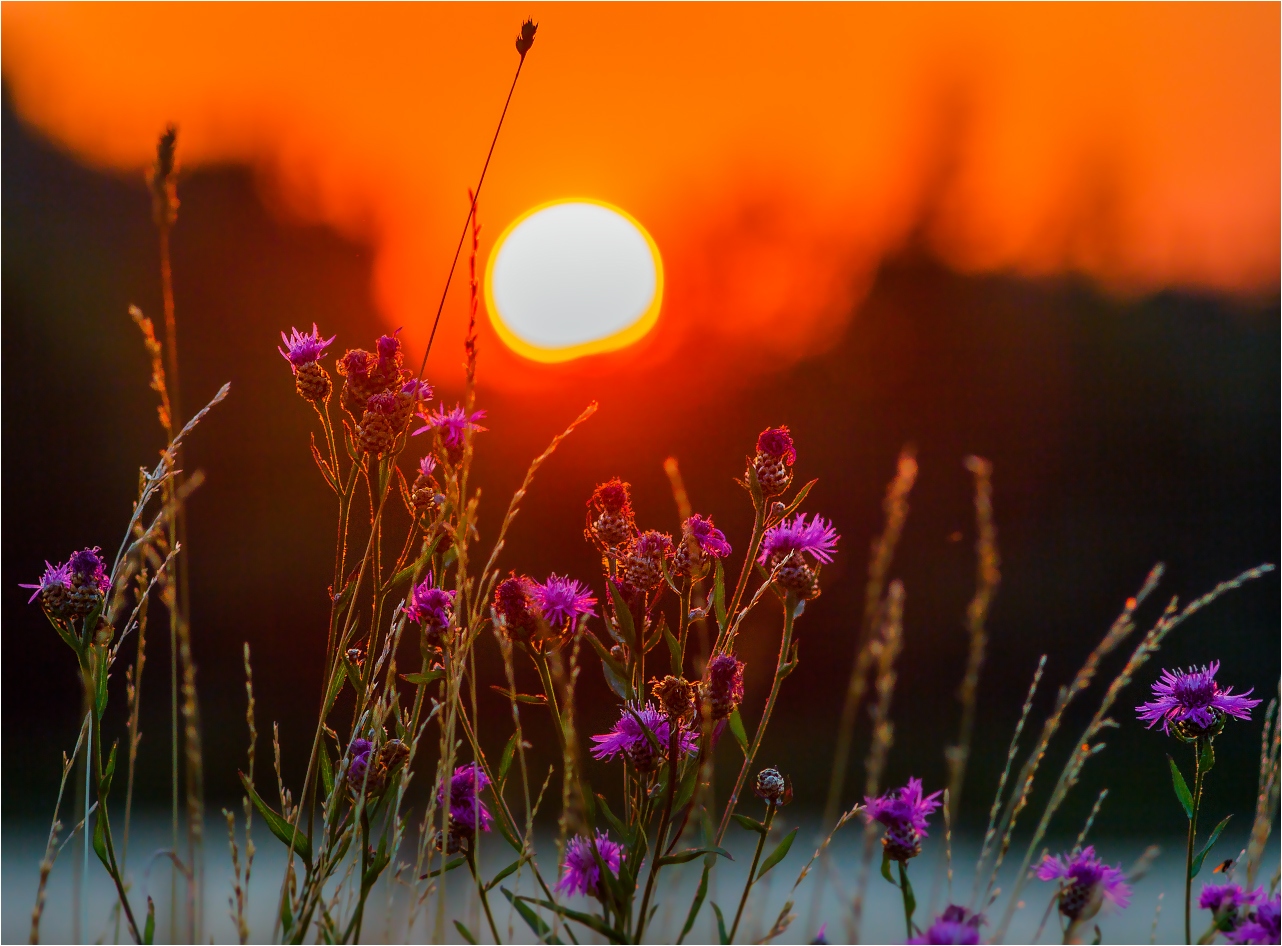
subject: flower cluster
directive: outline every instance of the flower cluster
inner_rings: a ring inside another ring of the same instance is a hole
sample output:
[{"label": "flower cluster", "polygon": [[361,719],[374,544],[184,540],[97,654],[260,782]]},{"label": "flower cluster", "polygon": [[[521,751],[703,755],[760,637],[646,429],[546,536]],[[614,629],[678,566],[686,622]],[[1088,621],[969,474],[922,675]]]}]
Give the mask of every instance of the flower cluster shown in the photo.
[{"label": "flower cluster", "polygon": [[610,840],[607,833],[597,830],[595,837],[595,855],[593,838],[577,836],[569,840],[566,846],[562,876],[556,884],[557,891],[566,895],[583,894],[605,899],[597,856],[616,877],[626,857],[622,845]]},{"label": "flower cluster", "polygon": [[[644,705],[633,704],[623,707],[618,721],[610,732],[590,737],[595,744],[590,751],[593,757],[599,760],[621,756],[640,772],[653,772],[663,763],[671,733],[667,716],[656,708],[652,702]],[[680,728],[677,739],[678,753],[689,755],[697,753],[698,733]]]},{"label": "flower cluster", "polygon": [[1202,669],[1176,670],[1163,670],[1159,679],[1152,687],[1155,699],[1136,707],[1138,717],[1152,728],[1160,722],[1164,732],[1169,734],[1173,723],[1178,737],[1187,738],[1218,732],[1227,717],[1249,720],[1251,711],[1261,700],[1248,698],[1253,689],[1243,694],[1233,694],[1232,687],[1221,689],[1215,678],[1220,666],[1219,661],[1213,661]]},{"label": "flower cluster", "polygon": [[447,410],[442,403],[436,410],[425,413],[420,412],[418,416],[424,421],[424,425],[413,432],[415,436],[427,432],[436,432],[440,446],[450,464],[458,464],[464,455],[467,432],[483,432],[488,429],[476,422],[486,417],[486,410],[479,410],[470,413],[457,403],[454,408]]},{"label": "flower cluster", "polygon": [[1282,912],[1282,899],[1276,890],[1271,897],[1267,896],[1262,888],[1256,892],[1257,900],[1240,917],[1234,929],[1225,935],[1229,942],[1237,944],[1276,944],[1282,941],[1282,924],[1279,919]]},{"label": "flower cluster", "polygon": [[819,594],[818,580],[819,566],[832,561],[840,537],[831,523],[817,514],[809,521],[804,513],[780,522],[765,533],[757,562],[773,572],[777,569],[777,580],[780,586],[804,599],[812,599]]},{"label": "flower cluster", "polygon": [[426,641],[431,646],[438,649],[443,645],[446,633],[453,622],[453,610],[456,592],[434,587],[435,576],[430,570],[422,582],[414,586],[403,609],[409,619],[422,625]]},{"label": "flower cluster", "polygon": [[706,561],[719,559],[731,554],[732,549],[723,532],[715,527],[712,518],[694,514],[683,522],[682,535],[673,552],[672,561],[673,573],[680,577],[688,577],[695,571],[699,571]]},{"label": "flower cluster", "polygon": [[71,620],[84,618],[100,606],[112,586],[99,547],[90,547],[73,553],[67,562],[56,565],[45,562],[45,569],[38,583],[22,583],[20,587],[34,590],[28,603],[39,599],[46,614],[52,619]]},{"label": "flower cluster", "polygon": [[[482,768],[475,762],[457,767],[449,780],[449,831],[444,845],[449,854],[461,850],[464,841],[470,842],[479,831],[490,832],[493,818],[480,795],[490,784],[489,779]],[[443,807],[446,803],[446,786],[443,782],[437,789],[437,803]]]},{"label": "flower cluster", "polygon": [[979,943],[979,929],[986,921],[982,914],[976,913],[961,905],[949,905],[931,925],[920,935],[909,940],[908,944],[962,944],[972,946]]},{"label": "flower cluster", "polygon": [[1092,919],[1106,904],[1123,910],[1129,904],[1131,891],[1120,868],[1106,865],[1096,856],[1092,845],[1065,855],[1045,856],[1036,873],[1037,878],[1043,881],[1060,881],[1060,886],[1057,895],[1059,912],[1072,923]]},{"label": "flower cluster", "polygon": [[923,798],[921,779],[910,778],[905,786],[875,798],[865,797],[864,817],[870,822],[875,820],[886,827],[882,842],[886,855],[892,860],[903,862],[921,853],[921,840],[928,836],[926,819],[939,808],[941,790]]},{"label": "flower cluster", "polygon": [[1235,882],[1227,881],[1220,884],[1208,884],[1203,887],[1198,900],[1199,908],[1211,911],[1215,929],[1223,933],[1230,943],[1275,943],[1279,941],[1279,903],[1277,894],[1271,899],[1266,889],[1261,887],[1249,892]]},{"label": "flower cluster", "polygon": [[357,442],[363,452],[372,455],[385,454],[391,450],[419,406],[432,397],[431,384],[415,379],[410,371],[404,368],[398,328],[396,333],[382,336],[376,341],[376,352],[350,348],[338,361],[337,368],[345,380],[340,398],[341,405],[357,422],[355,433]]}]

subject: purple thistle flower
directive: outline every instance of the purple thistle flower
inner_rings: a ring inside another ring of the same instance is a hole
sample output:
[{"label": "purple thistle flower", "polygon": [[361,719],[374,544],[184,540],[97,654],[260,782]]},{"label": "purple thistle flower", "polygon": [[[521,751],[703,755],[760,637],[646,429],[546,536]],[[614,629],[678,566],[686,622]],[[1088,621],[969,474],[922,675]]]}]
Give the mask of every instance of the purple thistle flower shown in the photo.
[{"label": "purple thistle flower", "polygon": [[703,694],[710,707],[712,721],[722,720],[730,716],[742,701],[744,696],[743,676],[744,672],[744,663],[731,654],[719,654],[710,660],[706,668],[707,682],[703,689]]},{"label": "purple thistle flower", "polygon": [[[590,737],[595,744],[590,750],[592,756],[600,761],[622,755],[641,771],[653,770],[666,754],[670,737],[669,720],[651,702],[641,706],[635,704],[623,707],[619,720],[610,732]],[[687,755],[697,753],[698,733],[683,729],[678,733],[678,751]],[[656,749],[647,736],[644,728],[649,729],[662,750]]]},{"label": "purple thistle flower", "polygon": [[50,588],[59,587],[65,590],[69,590],[71,581],[71,572],[69,563],[60,564],[56,566],[52,565],[46,560],[45,569],[38,583],[20,583],[18,587],[35,590],[28,601],[29,604],[35,601],[43,593]]},{"label": "purple thistle flower", "polygon": [[[480,795],[491,783],[481,767],[474,763],[457,767],[450,780],[450,790],[449,809],[452,826],[468,837],[474,836],[478,829],[488,833],[491,829],[492,817]],[[445,787],[443,783],[437,790],[437,804],[445,805]]]},{"label": "purple thistle flower", "polygon": [[789,467],[796,462],[795,446],[788,427],[785,425],[777,428],[768,428],[760,433],[757,443],[757,452],[768,456],[782,458]]},{"label": "purple thistle flower", "polygon": [[105,595],[110,589],[111,581],[106,571],[99,547],[92,547],[73,553],[67,563],[72,582],[93,587],[100,593]]},{"label": "purple thistle flower", "polygon": [[379,337],[376,344],[379,366],[383,368],[390,366],[399,367],[402,361],[401,344],[398,335],[401,330],[400,328],[390,335],[384,335]]},{"label": "purple thistle flower", "polygon": [[1248,698],[1253,689],[1243,694],[1232,694],[1232,686],[1222,690],[1214,678],[1220,666],[1219,661],[1214,661],[1200,670],[1163,670],[1160,679],[1151,686],[1155,700],[1136,707],[1139,720],[1148,722],[1151,730],[1160,720],[1164,732],[1169,734],[1171,723],[1191,723],[1195,729],[1204,731],[1213,727],[1227,716],[1249,720],[1250,710],[1262,701]]},{"label": "purple thistle flower", "polygon": [[366,409],[371,412],[389,416],[395,414],[399,406],[397,393],[390,391],[385,391],[373,395],[368,398],[366,404]]},{"label": "purple thistle flower", "polygon": [[467,430],[483,432],[488,429],[475,423],[486,416],[486,410],[479,410],[469,415],[457,402],[453,409],[446,411],[443,406],[427,414],[418,414],[426,422],[424,426],[414,431],[413,436],[439,428],[442,432],[442,437],[447,446],[461,447]]},{"label": "purple thistle flower", "polygon": [[339,358],[337,363],[340,374],[353,378],[365,379],[374,363],[374,356],[368,351],[361,349],[351,349]]},{"label": "purple thistle flower", "polygon": [[808,523],[804,512],[791,519],[785,519],[766,532],[758,562],[764,566],[775,557],[781,558],[792,551],[808,555],[820,563],[831,563],[840,537],[831,523],[817,514]]},{"label": "purple thistle flower", "polygon": [[292,335],[287,337],[282,330],[281,337],[287,348],[283,349],[278,346],[278,350],[295,370],[304,365],[316,362],[322,357],[325,349],[336,340],[336,335],[327,340],[321,338],[315,322],[311,333],[304,334],[292,326]]},{"label": "purple thistle flower", "polygon": [[[600,897],[601,891],[600,869],[592,849],[592,840],[582,836],[576,836],[567,842],[562,876],[556,885],[557,891],[568,896],[578,893]],[[607,833],[597,830],[596,835],[596,848],[602,861],[613,875],[617,876],[626,856],[621,845],[610,840]]]},{"label": "purple thistle flower", "polygon": [[729,555],[732,549],[723,532],[715,527],[711,517],[705,517],[699,514],[694,514],[683,522],[683,532],[694,537],[702,554],[714,558],[719,558]]},{"label": "purple thistle flower", "polygon": [[437,461],[435,457],[429,454],[420,459],[418,466],[421,475],[426,478],[431,476],[437,465]]},{"label": "purple thistle flower", "polygon": [[882,844],[892,859],[903,860],[920,853],[920,839],[928,836],[928,817],[939,808],[941,790],[923,798],[921,779],[911,777],[905,786],[875,798],[865,797],[864,817],[869,822],[876,820],[887,828]]},{"label": "purple thistle flower", "polygon": [[1129,905],[1131,891],[1120,868],[1106,865],[1096,857],[1092,845],[1070,854],[1055,856],[1046,855],[1035,875],[1042,881],[1063,881],[1058,894],[1060,912],[1071,921],[1090,919],[1107,903],[1123,910]]},{"label": "purple thistle flower", "polygon": [[1238,944],[1277,944],[1282,938],[1282,925],[1279,918],[1282,911],[1282,899],[1279,892],[1275,892],[1271,899],[1266,896],[1262,888],[1255,892],[1261,897],[1259,904],[1253,912],[1231,932],[1226,933],[1227,942]]},{"label": "purple thistle flower", "polygon": [[403,384],[401,388],[401,393],[409,396],[416,401],[427,401],[431,399],[434,393],[433,386],[428,382],[411,379]]},{"label": "purple thistle flower", "polygon": [[1198,900],[1200,909],[1209,910],[1218,917],[1225,914],[1235,914],[1239,907],[1251,907],[1263,902],[1266,898],[1262,888],[1252,892],[1247,892],[1238,884],[1231,882],[1220,884],[1204,884]]},{"label": "purple thistle flower", "polygon": [[450,625],[453,615],[452,610],[456,592],[434,587],[434,574],[429,571],[422,582],[412,588],[410,598],[403,608],[410,620],[438,629],[443,629]]},{"label": "purple thistle flower", "polygon": [[577,580],[558,576],[553,572],[544,584],[532,583],[528,588],[529,595],[547,623],[555,628],[569,626],[576,629],[580,617],[595,616],[594,607],[598,600],[590,594],[590,589]]},{"label": "purple thistle flower", "polygon": [[943,912],[922,934],[915,938],[908,940],[908,944],[969,944],[979,944],[979,927],[986,922],[982,914],[973,913],[963,906],[949,905]]},{"label": "purple thistle flower", "polygon": [[368,769],[373,747],[373,743],[369,740],[361,738],[351,740],[349,750],[351,757],[348,770],[348,782],[351,789],[357,792],[366,786]]}]

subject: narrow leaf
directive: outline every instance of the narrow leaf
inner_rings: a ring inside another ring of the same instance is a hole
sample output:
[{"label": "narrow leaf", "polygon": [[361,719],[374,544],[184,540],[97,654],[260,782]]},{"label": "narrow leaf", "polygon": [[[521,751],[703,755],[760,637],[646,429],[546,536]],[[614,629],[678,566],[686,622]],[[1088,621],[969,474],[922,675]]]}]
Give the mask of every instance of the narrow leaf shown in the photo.
[{"label": "narrow leaf", "polygon": [[1230,814],[1224,818],[1213,830],[1199,853],[1194,858],[1189,869],[1189,880],[1195,878],[1201,870],[1205,859],[1232,817]]},{"label": "narrow leaf", "polygon": [[470,931],[461,921],[455,919],[454,924],[459,932],[463,937],[466,942],[475,946],[479,942]]},{"label": "narrow leaf", "polygon": [[143,942],[146,946],[150,946],[154,943],[155,921],[155,906],[152,898],[148,895],[148,908],[143,933]]},{"label": "narrow leaf", "polygon": [[320,763],[320,772],[325,793],[327,798],[332,795],[334,787],[334,775],[333,762],[326,742],[323,738],[319,747]]},{"label": "narrow leaf", "polygon": [[534,933],[540,942],[551,944],[555,946],[560,946],[561,942],[558,938],[551,936],[551,931],[547,924],[523,901],[514,896],[507,888],[500,888],[502,893],[514,907]]},{"label": "narrow leaf", "polygon": [[1191,793],[1176,762],[1169,754],[1167,757],[1171,772],[1174,791],[1186,814],[1187,819],[1191,821],[1193,816],[1193,803]]},{"label": "narrow leaf", "polygon": [[444,675],[444,671],[440,669],[400,675],[406,682],[416,685],[427,685],[439,679]]},{"label": "narrow leaf", "polygon": [[105,811],[99,806],[95,819],[92,843],[95,852],[104,866],[110,873],[111,868],[106,847],[105,834],[107,820]]},{"label": "narrow leaf", "polygon": [[326,695],[326,717],[333,706],[340,692],[344,682],[348,674],[348,665],[345,658],[337,667],[329,689]]},{"label": "narrow leaf", "polygon": [[522,863],[522,859],[518,858],[502,870],[488,883],[484,886],[486,891],[490,890],[517,870]]},{"label": "narrow leaf", "polygon": [[608,581],[607,584],[614,610],[615,624],[624,644],[631,649],[635,649],[635,626],[632,614],[614,581]]},{"label": "narrow leaf", "polygon": [[880,873],[886,880],[894,886],[898,887],[898,885],[891,876],[890,869],[890,858],[883,849],[883,854],[881,862]]},{"label": "narrow leaf", "polygon": [[708,882],[711,866],[714,861],[714,857],[709,857],[705,862],[698,887],[680,934],[677,940],[678,944],[682,943],[693,927],[707,894]]},{"label": "narrow leaf", "polygon": [[629,702],[636,698],[626,670],[609,652],[595,634],[588,632],[584,636],[597,653],[602,665],[603,674],[608,684],[615,693],[622,699]]},{"label": "narrow leaf", "polygon": [[466,857],[457,857],[445,862],[442,867],[435,868],[420,877],[420,879],[427,879],[438,876],[453,870],[466,863]]},{"label": "narrow leaf", "polygon": [[783,838],[766,859],[762,863],[754,881],[760,881],[763,876],[787,856],[799,829],[795,828]]},{"label": "narrow leaf", "polygon": [[900,862],[899,871],[905,911],[910,923],[916,907],[916,901],[912,886],[903,863],[904,862]]},{"label": "narrow leaf", "polygon": [[763,823],[746,815],[736,813],[732,816],[736,822],[746,829],[761,834],[765,833],[766,829]]},{"label": "narrow leaf", "polygon": [[116,765],[118,742],[113,744],[100,786],[100,792],[101,796],[105,797],[109,794]]},{"label": "narrow leaf", "polygon": [[289,848],[291,841],[294,849],[309,866],[311,862],[311,845],[309,839],[303,834],[299,832],[280,815],[268,806],[258,794],[245,774],[241,771],[240,778],[253,804],[263,818],[271,832]]},{"label": "narrow leaf", "polygon": [[726,625],[725,579],[723,564],[718,557],[715,568],[712,600],[714,611],[719,630],[724,630]]},{"label": "narrow leaf", "polygon": [[659,858],[658,865],[664,865],[686,863],[698,857],[708,854],[719,855],[733,861],[732,855],[722,847],[709,847],[689,849]]},{"label": "narrow leaf", "polygon": [[620,943],[624,942],[623,937],[614,929],[605,923],[601,918],[570,909],[555,902],[528,897],[518,897],[519,900],[526,900],[557,913],[565,918],[573,920],[597,932],[612,942]]},{"label": "narrow leaf", "polygon": [[716,917],[718,930],[719,943],[723,946],[728,946],[729,941],[722,912],[714,900],[711,905]]},{"label": "narrow leaf", "polygon": [[598,794],[596,798],[600,809],[604,814],[610,825],[623,840],[626,846],[631,847],[633,833],[614,813],[603,795]]},{"label": "narrow leaf", "polygon": [[682,657],[679,642],[664,622],[662,626],[663,636],[670,655],[671,673],[679,678],[682,674]]},{"label": "narrow leaf", "polygon": [[498,770],[498,781],[501,785],[505,782],[508,771],[514,758],[518,740],[519,732],[515,731],[507,742],[500,758],[500,762]]},{"label": "narrow leaf", "polygon": [[1199,762],[1200,769],[1203,777],[1214,767],[1215,761],[1215,756],[1212,739],[1206,738],[1203,742]]},{"label": "narrow leaf", "polygon": [[749,744],[744,725],[738,707],[736,707],[729,718],[729,727],[732,734],[742,751],[746,754]]}]

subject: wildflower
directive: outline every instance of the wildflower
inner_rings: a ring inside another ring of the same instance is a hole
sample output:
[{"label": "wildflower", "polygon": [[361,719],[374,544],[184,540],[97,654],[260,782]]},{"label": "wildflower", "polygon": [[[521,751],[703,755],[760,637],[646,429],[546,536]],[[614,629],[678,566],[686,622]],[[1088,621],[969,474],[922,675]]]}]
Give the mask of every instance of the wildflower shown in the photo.
[{"label": "wildflower", "polygon": [[[624,707],[619,720],[610,732],[590,737],[595,744],[590,751],[597,760],[612,759],[620,754],[640,772],[654,771],[662,762],[670,737],[669,720],[651,702],[642,706],[635,704]],[[697,751],[698,734],[687,730],[680,730],[678,737],[678,752],[691,755]],[[662,751],[652,743],[646,732],[647,728]]]},{"label": "wildflower", "polygon": [[1250,718],[1250,710],[1262,701],[1248,698],[1253,689],[1244,694],[1232,694],[1232,686],[1222,690],[1214,678],[1221,664],[1217,660],[1199,670],[1195,668],[1172,671],[1164,669],[1159,680],[1152,685],[1154,700],[1136,707],[1139,720],[1148,722],[1151,730],[1160,720],[1164,732],[1169,734],[1171,724],[1175,723],[1177,736],[1188,739],[1207,734],[1216,735],[1228,716],[1246,720]]},{"label": "wildflower", "polygon": [[593,840],[578,835],[569,840],[566,846],[563,873],[556,886],[557,891],[566,895],[582,894],[604,899],[604,890],[596,855],[600,856],[601,861],[613,875],[617,876],[626,857],[621,845],[610,840],[606,832],[597,831],[595,838],[596,853],[593,852]]},{"label": "wildflower", "polygon": [[422,624],[429,644],[439,648],[443,643],[445,633],[453,621],[453,608],[456,592],[434,587],[434,575],[430,570],[423,581],[412,588],[409,600],[402,608],[410,620]]},{"label": "wildflower", "polygon": [[321,338],[315,322],[311,333],[304,334],[292,326],[292,333],[288,338],[282,330],[281,337],[287,348],[278,350],[289,362],[294,372],[297,392],[305,399],[313,403],[327,401],[332,390],[331,377],[319,363],[325,349],[335,341],[336,335],[327,340]]},{"label": "wildflower", "polygon": [[513,571],[509,577],[500,582],[495,590],[493,608],[499,619],[499,623],[509,640],[526,641],[538,627],[538,619],[533,609],[534,605],[532,595],[536,584],[526,576],[517,576]]},{"label": "wildflower", "polygon": [[410,502],[413,513],[417,516],[434,508],[440,503],[439,492],[439,487],[433,475],[436,465],[436,460],[432,455],[427,455],[420,460],[418,466],[419,472],[412,485],[410,493]]},{"label": "wildflower", "polygon": [[792,791],[790,780],[779,772],[777,768],[770,767],[759,771],[754,787],[755,794],[769,805],[774,806],[781,806],[789,804],[792,799]]},{"label": "wildflower", "polygon": [[336,363],[337,370],[345,379],[340,399],[342,405],[353,417],[358,418],[365,412],[371,397],[398,388],[406,381],[409,373],[401,368],[400,342],[393,336],[384,336],[377,342],[378,354],[361,349],[349,349]]},{"label": "wildflower", "polygon": [[682,536],[673,553],[673,569],[676,574],[686,576],[691,574],[692,563],[696,569],[707,559],[717,559],[729,555],[732,550],[723,532],[715,527],[711,518],[696,514],[685,520],[682,527]]},{"label": "wildflower", "polygon": [[709,661],[705,671],[705,680],[701,686],[701,695],[710,708],[710,716],[713,722],[728,718],[742,701],[744,694],[743,678],[744,664],[731,654],[719,654]]},{"label": "wildflower", "polygon": [[763,540],[758,562],[772,571],[778,568],[777,580],[779,585],[805,599],[811,599],[818,595],[818,565],[831,562],[840,537],[831,523],[816,514],[809,523],[804,513],[785,520],[767,530]]},{"label": "wildflower", "polygon": [[777,428],[767,428],[758,436],[756,456],[749,462],[755,473],[763,495],[767,498],[782,494],[790,484],[793,473],[791,468],[796,460],[796,452],[788,427],[782,426]]},{"label": "wildflower", "polygon": [[652,530],[648,530],[639,536],[623,559],[622,566],[624,577],[628,584],[639,590],[649,591],[659,586],[663,581],[663,567],[671,552],[673,543],[670,535]]},{"label": "wildflower", "polygon": [[531,19],[526,19],[522,24],[521,31],[516,40],[515,46],[522,60],[523,60],[533,44],[538,25]]},{"label": "wildflower", "polygon": [[923,798],[921,779],[910,778],[906,786],[875,798],[865,797],[866,808],[864,814],[868,821],[877,821],[887,827],[882,842],[886,855],[896,861],[905,862],[921,853],[921,839],[928,836],[927,819],[939,806],[940,790]]},{"label": "wildflower", "polygon": [[367,401],[366,406],[356,430],[356,439],[365,453],[379,455],[388,451],[392,446],[400,429],[396,422],[402,410],[397,393],[388,391],[373,395]]},{"label": "wildflower", "polygon": [[483,432],[488,429],[475,423],[486,416],[486,410],[476,411],[470,414],[457,402],[454,408],[446,411],[443,404],[438,409],[427,414],[419,413],[419,417],[425,421],[425,425],[414,431],[413,435],[435,430],[439,431],[441,442],[450,463],[456,464],[462,459],[467,431]]},{"label": "wildflower", "polygon": [[386,787],[389,775],[409,758],[409,748],[397,738],[386,742],[375,753],[373,741],[362,738],[354,738],[349,745],[350,760],[348,765],[347,788],[354,799],[364,793],[367,797],[380,795]]},{"label": "wildflower", "polygon": [[380,336],[376,343],[377,356],[379,369],[385,372],[399,370],[403,362],[400,339],[398,338],[400,327],[395,332],[390,335]]},{"label": "wildflower", "polygon": [[661,680],[652,680],[652,693],[668,718],[674,721],[683,721],[689,719],[693,714],[695,706],[695,689],[693,685],[678,676],[668,675]]},{"label": "wildflower", "polygon": [[67,604],[67,612],[71,618],[84,617],[98,607],[111,586],[111,580],[107,573],[98,547],[84,549],[72,554],[66,565],[69,575],[69,592]]},{"label": "wildflower", "polygon": [[1250,892],[1245,891],[1241,886],[1230,881],[1222,884],[1207,884],[1203,886],[1198,901],[1200,909],[1211,910],[1217,928],[1224,931],[1231,931],[1237,927],[1239,910],[1243,908],[1250,909],[1265,901],[1266,897],[1262,889]]},{"label": "wildflower", "polygon": [[908,941],[909,944],[979,944],[979,929],[986,921],[982,914],[973,913],[965,907],[957,905],[949,905],[943,912],[922,934]]},{"label": "wildflower", "polygon": [[1282,925],[1279,918],[1282,905],[1278,891],[1269,899],[1261,888],[1256,893],[1259,897],[1258,906],[1226,936],[1228,942],[1238,944],[1277,944],[1282,938]]},{"label": "wildflower", "polygon": [[588,522],[585,534],[589,541],[594,541],[605,551],[614,550],[629,543],[637,531],[630,499],[630,485],[615,477],[605,483],[597,485],[588,503]]},{"label": "wildflower", "polygon": [[1123,910],[1129,903],[1131,891],[1120,868],[1106,865],[1096,857],[1093,846],[1088,846],[1069,855],[1046,856],[1035,874],[1042,881],[1062,880],[1058,894],[1059,912],[1072,922],[1088,920],[1094,917],[1106,903]]},{"label": "wildflower", "polygon": [[18,587],[34,589],[28,603],[32,603],[39,597],[44,610],[53,617],[65,617],[71,588],[71,574],[69,564],[65,563],[54,566],[46,560],[45,569],[38,583],[33,584],[23,583]]},{"label": "wildflower", "polygon": [[[475,836],[478,830],[487,832],[491,831],[492,817],[480,795],[491,783],[481,767],[474,762],[456,768],[450,780],[449,795],[449,811],[452,834],[456,828],[461,836],[469,839]],[[445,787],[443,783],[437,790],[437,804],[445,805]]]},{"label": "wildflower", "polygon": [[560,628],[572,635],[576,631],[579,618],[594,616],[597,599],[591,595],[590,590],[577,580],[558,576],[553,572],[544,584],[533,583],[529,590],[530,597],[546,622],[554,628]]}]

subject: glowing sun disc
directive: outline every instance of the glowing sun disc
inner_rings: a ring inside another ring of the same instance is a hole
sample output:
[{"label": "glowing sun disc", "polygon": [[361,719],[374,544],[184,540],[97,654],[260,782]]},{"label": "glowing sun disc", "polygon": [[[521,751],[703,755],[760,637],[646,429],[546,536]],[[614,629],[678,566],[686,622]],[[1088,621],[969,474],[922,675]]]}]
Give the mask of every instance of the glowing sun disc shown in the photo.
[{"label": "glowing sun disc", "polygon": [[625,211],[600,201],[577,198],[551,202],[528,210],[508,226],[496,243],[487,263],[484,284],[487,308],[496,331],[508,346],[525,357],[544,362],[557,362],[625,347],[645,335],[657,320],[663,293],[663,268],[657,246],[642,225]]}]

